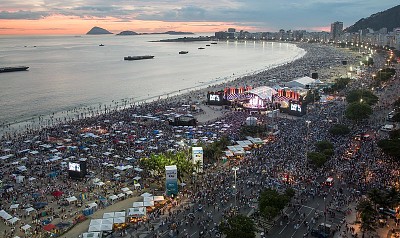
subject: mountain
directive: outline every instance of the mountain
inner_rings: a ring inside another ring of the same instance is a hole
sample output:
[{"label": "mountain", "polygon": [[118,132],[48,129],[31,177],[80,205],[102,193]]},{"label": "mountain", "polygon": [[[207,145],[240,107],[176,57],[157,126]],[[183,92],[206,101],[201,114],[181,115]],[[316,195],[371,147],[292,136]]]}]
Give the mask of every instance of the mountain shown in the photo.
[{"label": "mountain", "polygon": [[139,33],[132,31],[123,31],[117,34],[118,35],[139,35]]},{"label": "mountain", "polygon": [[89,35],[93,35],[108,34],[114,34],[105,29],[98,27],[94,26],[96,27],[93,27],[90,31],[85,34]]},{"label": "mountain", "polygon": [[384,11],[374,14],[367,18],[363,18],[358,21],[353,25],[345,29],[345,32],[358,32],[359,30],[363,30],[369,28],[374,29],[372,30],[377,31],[382,28],[387,28],[388,31],[392,31],[394,27],[395,28],[400,27],[400,5],[394,7]]}]

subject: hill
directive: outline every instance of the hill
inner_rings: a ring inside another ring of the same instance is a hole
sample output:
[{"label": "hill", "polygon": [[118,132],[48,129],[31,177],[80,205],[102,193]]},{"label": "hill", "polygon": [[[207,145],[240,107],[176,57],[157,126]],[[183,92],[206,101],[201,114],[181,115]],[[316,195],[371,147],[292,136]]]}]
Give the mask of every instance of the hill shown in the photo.
[{"label": "hill", "polygon": [[394,27],[395,28],[400,27],[400,5],[394,7],[384,11],[374,14],[367,18],[363,18],[358,21],[353,25],[344,30],[346,31],[344,32],[358,32],[359,30],[363,30],[369,28],[374,29],[372,30],[377,31],[382,28],[387,28],[388,31],[392,31]]},{"label": "hill", "polygon": [[123,31],[117,34],[115,35],[139,35],[139,33],[132,31]]},{"label": "hill", "polygon": [[90,31],[85,34],[89,35],[93,35],[108,34],[114,34],[105,29],[98,27],[94,26],[96,27],[93,27]]}]

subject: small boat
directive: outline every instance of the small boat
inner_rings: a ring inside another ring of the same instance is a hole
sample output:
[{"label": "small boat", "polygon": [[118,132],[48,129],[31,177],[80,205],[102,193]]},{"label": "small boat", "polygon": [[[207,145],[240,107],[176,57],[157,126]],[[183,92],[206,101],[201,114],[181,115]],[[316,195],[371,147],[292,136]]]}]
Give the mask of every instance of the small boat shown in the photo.
[{"label": "small boat", "polygon": [[136,60],[151,59],[155,57],[151,55],[145,55],[143,56],[130,56],[124,57],[124,60]]},{"label": "small boat", "polygon": [[217,42],[211,42],[211,44],[217,44]]},{"label": "small boat", "polygon": [[21,71],[25,71],[30,67],[26,66],[17,66],[15,67],[1,67],[0,69],[0,73],[11,72]]},{"label": "small boat", "polygon": [[100,44],[99,46],[104,46],[104,44]]},{"label": "small boat", "polygon": [[204,47],[200,47],[197,49],[206,49]]},{"label": "small boat", "polygon": [[210,46],[208,43],[206,46]]},{"label": "small boat", "polygon": [[189,52],[187,51],[179,51],[179,54],[187,54]]}]

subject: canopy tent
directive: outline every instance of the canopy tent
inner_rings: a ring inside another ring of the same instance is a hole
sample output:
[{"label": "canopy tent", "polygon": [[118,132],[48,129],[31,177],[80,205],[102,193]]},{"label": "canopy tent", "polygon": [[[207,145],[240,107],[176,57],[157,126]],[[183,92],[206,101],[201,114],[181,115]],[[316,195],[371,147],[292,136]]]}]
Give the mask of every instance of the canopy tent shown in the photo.
[{"label": "canopy tent", "polygon": [[62,196],[63,192],[58,190],[51,193],[51,195],[55,196],[53,197],[58,197]]},{"label": "canopy tent", "polygon": [[75,196],[72,196],[65,199],[69,202],[69,203],[74,202],[78,200]]},{"label": "canopy tent", "polygon": [[28,212],[28,216],[30,212],[35,211],[37,211],[32,207],[28,207],[30,208],[26,208],[25,211],[27,214]]},{"label": "canopy tent", "polygon": [[142,207],[144,207],[144,203],[142,202],[134,202],[133,204],[133,208]]},{"label": "canopy tent", "polygon": [[109,195],[109,199],[112,201],[113,201],[119,198],[118,197],[118,196],[114,194],[110,196]]},{"label": "canopy tent", "polygon": [[11,219],[13,217],[5,211],[3,210],[1,210],[0,213],[0,217],[4,219],[5,220]]},{"label": "canopy tent", "polygon": [[13,217],[13,218],[7,220],[7,223],[12,224],[10,225],[14,225],[17,221],[21,220],[17,217]]},{"label": "canopy tent", "polygon": [[19,204],[12,204],[10,207],[10,209],[17,209],[19,206]]},{"label": "canopy tent", "polygon": [[92,208],[97,208],[98,207],[97,203],[94,202],[87,205],[89,206],[87,207]]},{"label": "canopy tent", "polygon": [[114,217],[125,217],[126,216],[126,212],[124,211],[120,211],[122,212],[116,212],[114,213]]},{"label": "canopy tent", "polygon": [[146,216],[146,208],[144,207],[137,207],[133,208],[129,208],[128,211],[128,216],[132,216],[136,217],[141,216]]},{"label": "canopy tent", "polygon": [[20,228],[23,229],[26,233],[27,230],[31,228],[32,227],[28,224],[25,225]]},{"label": "canopy tent", "polygon": [[150,197],[154,195],[151,194],[146,192],[140,195],[143,197]]},{"label": "canopy tent", "polygon": [[164,200],[164,196],[154,196],[153,199],[155,201],[163,201]]},{"label": "canopy tent", "polygon": [[104,219],[111,218],[115,217],[114,216],[114,212],[107,212],[109,213],[104,213],[103,216]]},{"label": "canopy tent", "polygon": [[119,224],[127,222],[126,221],[125,216],[121,217],[115,217],[113,220],[114,224]]}]

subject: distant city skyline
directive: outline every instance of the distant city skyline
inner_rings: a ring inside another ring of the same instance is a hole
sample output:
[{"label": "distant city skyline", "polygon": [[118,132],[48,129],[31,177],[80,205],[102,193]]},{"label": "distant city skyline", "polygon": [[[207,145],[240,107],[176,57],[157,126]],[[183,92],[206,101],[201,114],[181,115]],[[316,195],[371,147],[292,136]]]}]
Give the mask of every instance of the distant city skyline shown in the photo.
[{"label": "distant city skyline", "polygon": [[170,30],[198,32],[209,32],[224,31],[230,28],[254,32],[261,31],[297,30],[318,31],[330,31],[330,24],[337,21],[343,22],[344,29],[360,19],[368,17],[372,14],[389,9],[399,4],[398,0],[377,1],[373,0],[267,0],[223,0],[219,1],[203,0],[149,0],[145,1],[129,0],[120,0],[116,1],[104,0],[28,0],[24,1],[16,0],[1,0],[0,5],[0,35],[16,34],[20,35],[29,34],[84,34],[94,26],[102,27],[114,33],[118,33],[125,30],[130,30],[138,32],[162,32]]}]

